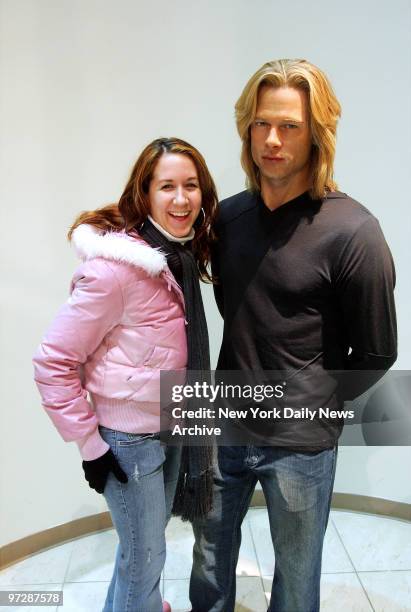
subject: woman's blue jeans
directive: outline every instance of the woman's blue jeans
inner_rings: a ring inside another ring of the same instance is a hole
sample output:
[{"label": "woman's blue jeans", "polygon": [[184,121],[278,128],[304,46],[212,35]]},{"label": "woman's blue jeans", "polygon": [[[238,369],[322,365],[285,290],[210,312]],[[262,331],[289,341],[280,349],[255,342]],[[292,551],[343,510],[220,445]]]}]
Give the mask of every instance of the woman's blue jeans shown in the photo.
[{"label": "woman's blue jeans", "polygon": [[193,526],[196,538],[193,554],[193,566],[190,584],[190,598],[193,612],[234,612],[236,585],[236,568],[241,540],[241,525],[249,506],[256,483],[260,481],[265,496],[275,554],[274,575],[269,612],[318,612],[320,600],[320,586],[322,547],[329,514],[335,472],[337,448],[330,449],[315,453],[300,453],[277,447],[218,447],[218,465],[214,489],[214,507],[206,520],[196,521]]},{"label": "woman's blue jeans", "polygon": [[165,528],[171,513],[171,508],[178,476],[179,462],[179,447],[163,447],[157,434],[129,434],[100,427],[100,435],[110,446],[122,468],[128,476],[128,483],[122,484],[110,473],[104,493],[119,539],[113,576],[109,588],[103,612],[162,612],[162,600],[159,586],[166,555]]}]

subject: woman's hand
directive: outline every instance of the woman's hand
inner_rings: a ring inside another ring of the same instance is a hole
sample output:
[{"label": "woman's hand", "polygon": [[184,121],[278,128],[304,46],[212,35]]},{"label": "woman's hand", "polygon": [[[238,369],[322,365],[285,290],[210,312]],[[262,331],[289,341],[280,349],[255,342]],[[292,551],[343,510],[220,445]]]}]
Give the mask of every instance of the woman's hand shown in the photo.
[{"label": "woman's hand", "polygon": [[111,449],[109,449],[104,455],[93,460],[82,462],[82,466],[85,473],[85,477],[88,482],[90,487],[99,493],[103,493],[110,472],[112,472],[119,482],[124,483],[128,482],[127,476],[120,466]]}]

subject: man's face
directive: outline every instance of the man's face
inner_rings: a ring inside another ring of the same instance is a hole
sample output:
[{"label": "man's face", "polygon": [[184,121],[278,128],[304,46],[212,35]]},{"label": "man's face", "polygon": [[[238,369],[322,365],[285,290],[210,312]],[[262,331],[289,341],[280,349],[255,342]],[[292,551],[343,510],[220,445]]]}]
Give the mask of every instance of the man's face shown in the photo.
[{"label": "man's face", "polygon": [[275,87],[268,85],[263,85],[259,91],[255,118],[251,125],[251,149],[252,157],[260,172],[262,186],[284,187],[302,184],[305,190],[305,184],[309,178],[311,145],[312,141],[309,120],[308,100],[306,92],[290,87]]}]

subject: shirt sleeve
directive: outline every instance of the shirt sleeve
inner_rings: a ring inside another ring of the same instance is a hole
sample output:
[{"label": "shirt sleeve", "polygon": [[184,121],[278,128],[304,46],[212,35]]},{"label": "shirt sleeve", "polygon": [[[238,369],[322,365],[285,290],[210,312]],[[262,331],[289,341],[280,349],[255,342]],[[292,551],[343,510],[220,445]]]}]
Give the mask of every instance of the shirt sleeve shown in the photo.
[{"label": "shirt sleeve", "polygon": [[343,398],[349,400],[361,394],[374,384],[395,361],[397,356],[397,332],[394,296],[395,278],[395,270],[392,256],[378,222],[374,217],[370,217],[358,229],[347,244],[340,258],[335,280],[337,296],[341,309],[346,342],[349,348],[344,369],[351,372],[344,375]]},{"label": "shirt sleeve", "polygon": [[97,349],[110,329],[119,323],[123,312],[123,300],[121,288],[114,272],[108,264],[102,260],[93,260],[82,265],[73,277],[71,296],[60,310],[46,334],[33,359],[35,374],[35,380],[39,390],[44,408],[65,441],[77,441],[83,459],[88,460],[99,457],[109,449],[99,434],[97,417],[87,398],[87,392],[82,384],[81,367]]}]

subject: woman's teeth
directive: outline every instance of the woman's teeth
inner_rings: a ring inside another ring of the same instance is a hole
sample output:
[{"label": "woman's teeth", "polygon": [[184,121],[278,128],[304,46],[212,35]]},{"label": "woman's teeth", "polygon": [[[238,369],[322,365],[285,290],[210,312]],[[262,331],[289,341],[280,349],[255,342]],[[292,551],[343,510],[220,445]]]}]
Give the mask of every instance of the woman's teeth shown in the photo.
[{"label": "woman's teeth", "polygon": [[169,214],[173,216],[182,217],[184,217],[189,215],[189,211],[185,211],[187,212],[170,212]]}]

